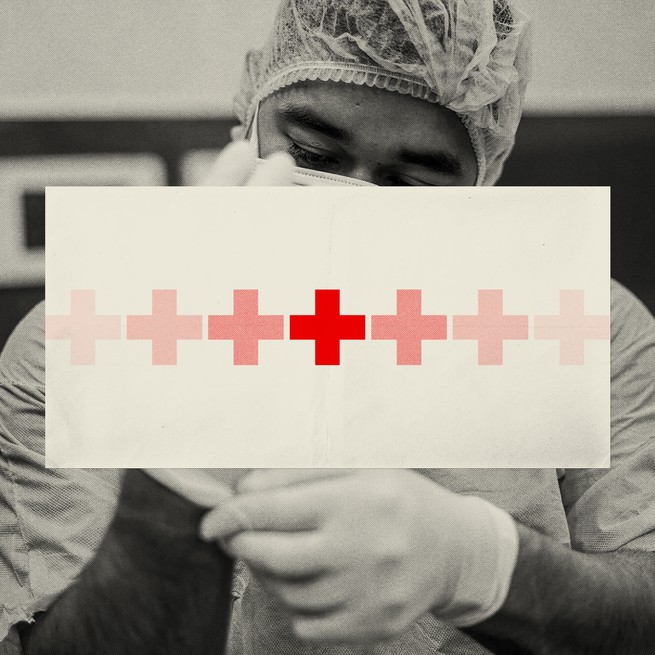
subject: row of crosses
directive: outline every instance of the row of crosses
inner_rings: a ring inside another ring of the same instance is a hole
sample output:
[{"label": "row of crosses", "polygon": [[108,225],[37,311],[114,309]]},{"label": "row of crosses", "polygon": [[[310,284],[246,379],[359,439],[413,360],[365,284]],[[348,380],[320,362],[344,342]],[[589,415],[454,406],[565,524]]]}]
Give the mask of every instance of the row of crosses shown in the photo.
[{"label": "row of crosses", "polygon": [[[370,339],[396,341],[396,361],[398,365],[421,365],[423,340],[447,340],[447,315],[423,315],[421,290],[397,290],[395,315],[373,315],[370,319]],[[283,340],[285,335],[285,321],[283,315],[260,315],[258,289],[234,290],[233,315],[208,315],[208,340],[232,340],[234,365],[257,365],[259,361],[259,342],[263,340]],[[315,313],[311,315],[290,315],[289,320],[289,339],[315,341],[315,365],[339,365],[341,341],[366,339],[367,323],[365,315],[342,315],[340,308],[340,290],[315,290]],[[127,339],[151,341],[153,365],[175,365],[177,361],[177,342],[181,340],[199,340],[203,338],[203,315],[178,315],[176,290],[152,290],[152,314],[127,316]],[[478,341],[478,365],[501,365],[503,361],[503,344],[505,340],[528,340],[528,316],[503,314],[503,290],[478,290],[478,315],[454,315],[452,339]],[[121,339],[121,315],[97,315],[95,290],[72,290],[71,295],[71,314],[46,316],[46,338],[71,341],[71,364],[76,365],[95,364],[96,341]],[[534,339],[559,340],[561,365],[584,365],[584,344],[586,340],[609,340],[609,315],[584,315],[584,290],[560,290],[560,315],[534,316]]]}]

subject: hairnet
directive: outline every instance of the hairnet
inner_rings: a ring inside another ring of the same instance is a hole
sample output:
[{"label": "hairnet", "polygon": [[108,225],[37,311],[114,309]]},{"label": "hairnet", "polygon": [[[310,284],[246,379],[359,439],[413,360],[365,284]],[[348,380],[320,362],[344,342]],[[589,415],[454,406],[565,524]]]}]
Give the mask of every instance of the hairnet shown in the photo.
[{"label": "hairnet", "polygon": [[529,67],[528,18],[515,6],[515,0],[283,0],[271,36],[265,46],[248,54],[241,88],[235,100],[235,110],[242,125],[249,127],[258,103],[273,92],[299,81],[314,80],[350,83],[387,89],[442,105],[460,115],[468,130],[478,162],[478,184],[492,185],[497,181],[514,142],[521,114]]}]

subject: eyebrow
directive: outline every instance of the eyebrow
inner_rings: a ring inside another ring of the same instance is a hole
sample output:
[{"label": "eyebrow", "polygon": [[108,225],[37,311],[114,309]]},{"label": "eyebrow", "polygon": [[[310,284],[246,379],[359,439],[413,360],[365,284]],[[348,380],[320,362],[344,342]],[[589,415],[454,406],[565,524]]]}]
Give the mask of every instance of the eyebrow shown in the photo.
[{"label": "eyebrow", "polygon": [[[331,124],[322,117],[311,108],[306,106],[288,104],[281,107],[279,113],[284,119],[301,127],[321,134],[346,144],[352,141],[352,135],[349,131]],[[416,165],[430,169],[441,174],[450,175],[454,177],[461,177],[465,174],[461,161],[454,155],[445,151],[422,153],[409,150],[402,150],[398,157],[401,162]]]},{"label": "eyebrow", "polygon": [[283,118],[303,128],[320,133],[330,138],[346,143],[352,140],[352,134],[346,130],[331,124],[310,108],[302,106],[288,105],[280,108],[280,113]]},{"label": "eyebrow", "polygon": [[416,165],[431,169],[440,173],[457,177],[463,177],[463,167],[460,161],[457,157],[450,153],[442,151],[427,153],[421,153],[405,150],[400,153],[399,158],[402,162]]}]

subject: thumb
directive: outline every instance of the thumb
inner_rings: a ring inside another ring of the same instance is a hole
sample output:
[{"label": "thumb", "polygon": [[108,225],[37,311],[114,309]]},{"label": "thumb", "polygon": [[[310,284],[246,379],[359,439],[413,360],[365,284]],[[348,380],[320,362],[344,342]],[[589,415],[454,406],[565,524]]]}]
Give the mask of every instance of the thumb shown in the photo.
[{"label": "thumb", "polygon": [[200,537],[205,541],[216,541],[223,540],[240,532],[253,529],[252,522],[246,513],[242,511],[238,503],[224,502],[204,515],[200,523],[199,530]]},{"label": "thumb", "polygon": [[314,468],[312,469],[254,469],[240,478],[237,482],[235,489],[238,493],[260,492],[341,477],[354,473],[355,469],[340,469]]},{"label": "thumb", "polygon": [[200,524],[200,536],[207,541],[224,539],[237,533],[246,531],[283,532],[292,532],[314,530],[322,523],[325,506],[325,491],[317,485],[300,485],[282,489],[263,492],[238,495],[225,500],[203,517]]},{"label": "thumb", "polygon": [[245,141],[237,141],[227,145],[214,162],[205,178],[201,182],[201,186],[244,186],[255,168],[256,154],[252,145]]},{"label": "thumb", "polygon": [[287,186],[291,185],[294,171],[295,163],[293,159],[288,153],[282,152],[276,152],[268,157],[266,160],[257,160],[257,164],[254,172],[251,178],[247,181],[247,186]]}]

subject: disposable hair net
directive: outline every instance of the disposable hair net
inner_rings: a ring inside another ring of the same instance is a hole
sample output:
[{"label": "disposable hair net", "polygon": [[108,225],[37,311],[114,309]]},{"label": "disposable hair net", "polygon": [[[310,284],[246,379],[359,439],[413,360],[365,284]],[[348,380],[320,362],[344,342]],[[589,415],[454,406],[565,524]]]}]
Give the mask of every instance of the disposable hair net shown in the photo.
[{"label": "disposable hair net", "polygon": [[512,0],[283,0],[271,36],[265,46],[248,54],[241,88],[235,100],[235,109],[242,126],[250,126],[258,103],[277,90],[300,81],[315,80],[366,85],[413,96],[444,106],[460,115],[469,132],[478,162],[478,184],[493,185],[500,176],[505,161],[513,146],[520,117],[529,68],[529,21]]}]

